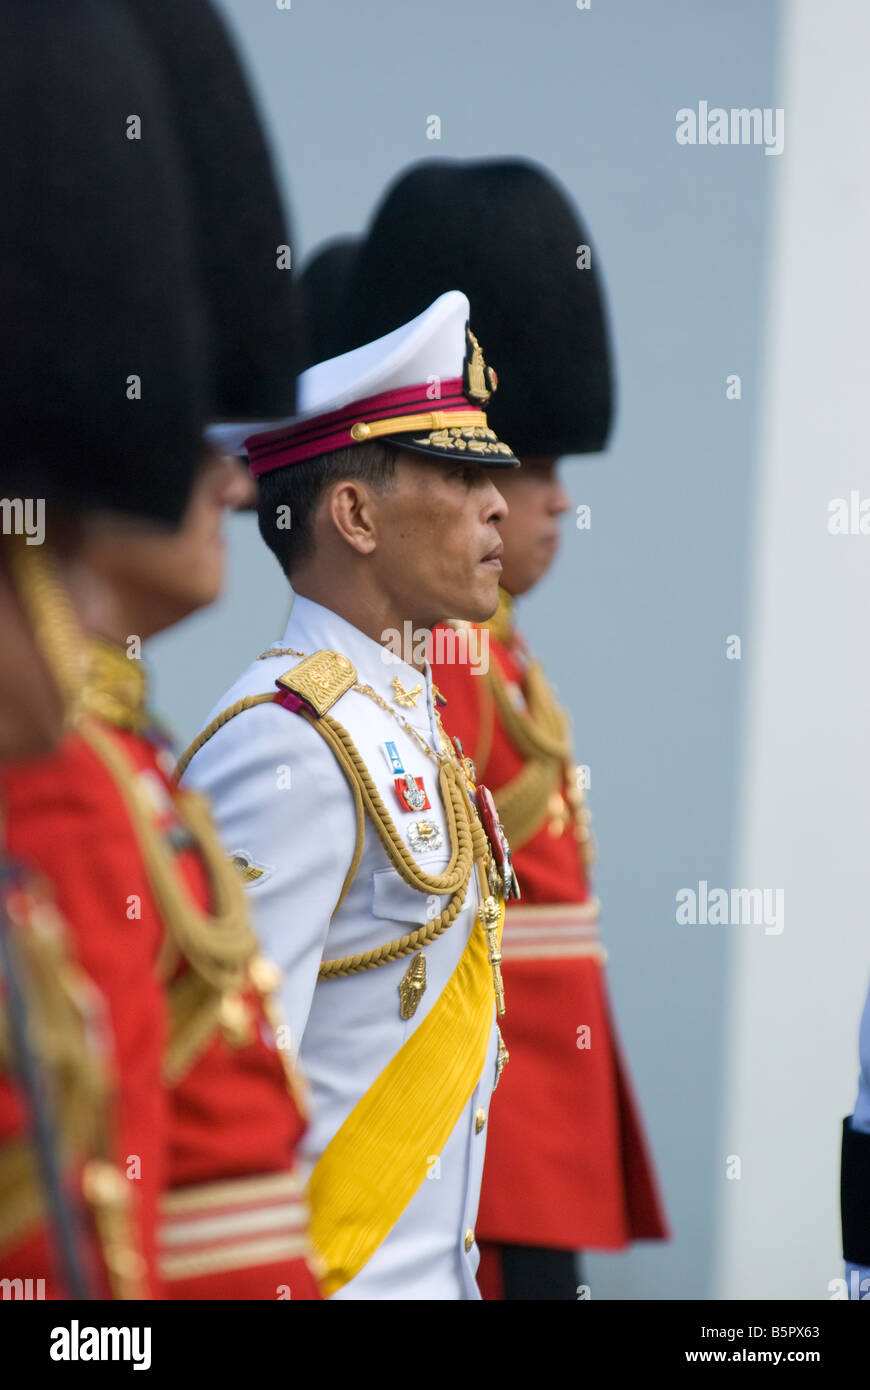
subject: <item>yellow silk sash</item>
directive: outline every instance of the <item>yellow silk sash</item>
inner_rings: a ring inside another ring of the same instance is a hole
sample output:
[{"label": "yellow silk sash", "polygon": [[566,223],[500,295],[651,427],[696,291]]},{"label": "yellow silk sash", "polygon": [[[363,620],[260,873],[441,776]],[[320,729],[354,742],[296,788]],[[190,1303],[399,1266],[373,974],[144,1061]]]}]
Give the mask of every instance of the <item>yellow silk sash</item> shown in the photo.
[{"label": "yellow silk sash", "polygon": [[[447,1142],[480,1079],[490,1041],[494,1014],[493,981],[484,930],[477,921],[459,962],[435,1004],[346,1119],[316,1164],[310,1180],[313,1243],[328,1267],[323,1286],[328,1296],[353,1278],[383,1242],[427,1176],[428,1167]],[[502,902],[498,936],[505,916]]]}]

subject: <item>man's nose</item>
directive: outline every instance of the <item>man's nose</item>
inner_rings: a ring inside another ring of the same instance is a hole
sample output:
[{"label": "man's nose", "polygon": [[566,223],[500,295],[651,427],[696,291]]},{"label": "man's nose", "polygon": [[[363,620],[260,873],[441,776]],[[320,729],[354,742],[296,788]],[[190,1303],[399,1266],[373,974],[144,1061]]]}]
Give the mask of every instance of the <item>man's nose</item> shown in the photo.
[{"label": "man's nose", "polygon": [[509,513],[508,505],[503,495],[490,479],[491,496],[488,500],[486,515],[487,522],[498,523],[506,518]]},{"label": "man's nose", "polygon": [[226,458],[224,482],[221,495],[221,501],[228,508],[236,510],[246,509],[255,505],[257,494],[256,482],[242,463],[234,458]]},{"label": "man's nose", "polygon": [[550,502],[550,510],[553,515],[561,515],[573,510],[573,500],[567,492],[560,478],[557,477],[554,481],[553,491]]}]

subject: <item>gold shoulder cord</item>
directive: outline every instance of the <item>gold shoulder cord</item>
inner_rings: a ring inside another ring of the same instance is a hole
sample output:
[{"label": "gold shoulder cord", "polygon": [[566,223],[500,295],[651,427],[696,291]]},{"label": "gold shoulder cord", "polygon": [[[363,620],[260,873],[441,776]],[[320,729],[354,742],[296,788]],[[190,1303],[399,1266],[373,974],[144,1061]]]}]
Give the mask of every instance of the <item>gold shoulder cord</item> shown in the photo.
[{"label": "gold shoulder cord", "polygon": [[[421,869],[405,846],[363,760],[347,730],[327,713],[316,719],[303,711],[302,715],[329,745],[347,779],[358,811],[362,808],[368,815],[390,860],[404,881],[415,890],[428,895],[452,894],[449,904],[436,918],[417,930],[380,947],[348,957],[323,960],[317,976],[322,980],[338,978],[368,970],[411,954],[435,940],[452,924],[464,904],[474,863],[486,861],[489,851],[488,841],[472,805],[462,769],[454,759],[439,759],[439,786],[445,811],[451,852],[449,862],[442,874],[430,875]],[[270,692],[240,700],[215,717],[180,758],[174,776],[182,776],[194,755],[229,719],[258,704],[275,700]],[[358,833],[354,857],[339,900],[340,905],[361,858],[362,842]],[[305,656],[290,649],[272,649],[263,656],[288,655]],[[356,685],[357,693],[370,694],[367,687]]]},{"label": "gold shoulder cord", "polygon": [[[168,983],[170,1029],[163,1070],[166,1083],[175,1086],[190,1069],[220,1028],[233,1046],[244,1046],[253,1039],[255,1024],[241,990],[249,983],[261,996],[264,1012],[276,1031],[280,1024],[277,1002],[271,996],[280,983],[280,972],[257,953],[256,937],[250,925],[244,893],[237,874],[219,842],[206,800],[187,789],[175,793],[172,806],[204,862],[210,885],[211,912],[198,908],[177,862],[175,851],[158,825],[150,799],[142,793],[134,767],[113,730],[119,728],[142,734],[151,721],[146,708],[146,683],[140,668],[115,645],[95,640],[89,644],[89,675],[81,698],[86,718],[80,721],[80,735],[103,764],[118,789],[135,832],[146,871],[166,932],[158,968]],[[299,1107],[306,1109],[302,1085],[286,1049],[278,1049],[288,1085]],[[173,974],[180,957],[190,968]]]},{"label": "gold shoulder cord", "polygon": [[[163,1067],[166,1084],[176,1085],[195,1063],[220,1026],[239,1043],[247,1041],[251,1026],[238,992],[249,978],[262,996],[268,1015],[271,1004],[258,982],[256,937],[249,923],[241,882],[217,837],[206,800],[190,790],[177,791],[173,802],[177,816],[189,833],[207,868],[213,912],[198,908],[180,871],[173,848],[154,821],[154,812],[138,788],[134,773],[119,742],[93,718],[81,721],[80,734],[109,773],[120,794],[138,842],[147,877],[167,933],[157,969],[168,980],[181,956],[190,967],[170,983],[168,994],[171,1028]],[[281,1059],[296,1100],[300,1100],[297,1081],[282,1050]]]},{"label": "gold shoulder cord", "polygon": [[524,683],[526,711],[517,711],[510,698],[505,679],[496,662],[492,662],[484,678],[490,688],[500,720],[510,740],[526,761],[524,768],[506,784],[493,792],[509,842],[518,851],[538,830],[546,817],[552,796],[557,795],[564,775],[570,809],[585,873],[590,870],[595,857],[589,823],[590,819],[582,791],[574,785],[574,764],[567,717],[559,705],[538,661],[532,661],[526,673]]},{"label": "gold shoulder cord", "polygon": [[184,751],[178,759],[173,775],[174,782],[178,783],[195,755],[224,724],[246,710],[262,704],[273,703],[275,699],[274,693],[268,692],[261,694],[244,697],[225,709],[208,724]]},{"label": "gold shoulder cord", "polygon": [[539,662],[533,660],[525,674],[524,687],[528,712],[518,711],[512,704],[502,674],[492,662],[484,679],[490,682],[498,714],[509,737],[519,752],[527,758],[543,757],[556,760],[563,764],[571,759],[571,750],[566,717],[556,701]]},{"label": "gold shoulder cord", "polygon": [[30,626],[38,650],[61,696],[67,724],[73,725],[79,712],[79,699],[86,668],[86,640],[78,625],[71,602],[57,575],[55,563],[47,545],[31,547],[22,536],[8,536],[2,538],[12,580]]},{"label": "gold shoulder cord", "polygon": [[450,862],[442,875],[427,875],[415,862],[403,843],[360,755],[347,731],[327,714],[317,720],[305,716],[331,747],[350,784],[359,788],[365,808],[389,858],[406,883],[421,893],[439,895],[452,892],[451,901],[438,917],[409,934],[373,950],[348,957],[322,961],[319,971],[319,979],[337,978],[370,969],[408,955],[429,944],[448,929],[462,908],[474,864],[485,862],[489,852],[488,841],[471,804],[461,771],[455,762],[441,763],[439,781],[447,820],[451,854]]},{"label": "gold shoulder cord", "polygon": [[[12,887],[6,898],[6,911],[14,930],[14,942],[26,982],[30,1039],[46,1075],[51,1078],[64,1157],[101,1151],[105,1146],[105,1116],[110,1101],[108,1072],[95,1041],[89,1010],[96,1006],[90,981],[75,967],[66,950],[63,922],[53,902],[23,888]],[[40,1191],[33,1177],[33,1158],[29,1143],[23,1140],[0,1147],[0,1247],[14,1241],[41,1215]],[[8,1073],[11,1059],[5,1012],[0,999],[0,1069]]]}]

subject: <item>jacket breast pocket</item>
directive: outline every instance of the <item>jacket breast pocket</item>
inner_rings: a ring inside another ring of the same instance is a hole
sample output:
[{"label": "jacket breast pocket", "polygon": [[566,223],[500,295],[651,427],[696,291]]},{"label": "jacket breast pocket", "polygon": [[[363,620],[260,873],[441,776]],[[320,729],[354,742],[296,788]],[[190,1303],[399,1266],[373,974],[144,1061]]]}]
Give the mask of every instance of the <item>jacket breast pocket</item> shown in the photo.
[{"label": "jacket breast pocket", "polygon": [[[393,867],[376,870],[373,875],[372,915],[377,918],[415,926],[421,926],[437,917],[449,901],[449,895],[439,895],[420,892],[411,887]],[[420,866],[429,873],[436,873],[444,861],[442,855],[434,854],[419,859]]]}]

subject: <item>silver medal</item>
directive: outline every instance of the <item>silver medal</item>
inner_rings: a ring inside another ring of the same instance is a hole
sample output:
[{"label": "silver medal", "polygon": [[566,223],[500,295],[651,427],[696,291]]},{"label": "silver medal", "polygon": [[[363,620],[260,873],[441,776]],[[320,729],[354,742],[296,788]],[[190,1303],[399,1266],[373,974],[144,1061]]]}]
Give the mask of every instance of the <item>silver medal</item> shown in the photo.
[{"label": "silver medal", "polygon": [[412,823],[407,832],[408,843],[415,853],[442,848],[443,840],[440,829],[434,821],[421,819]]}]

